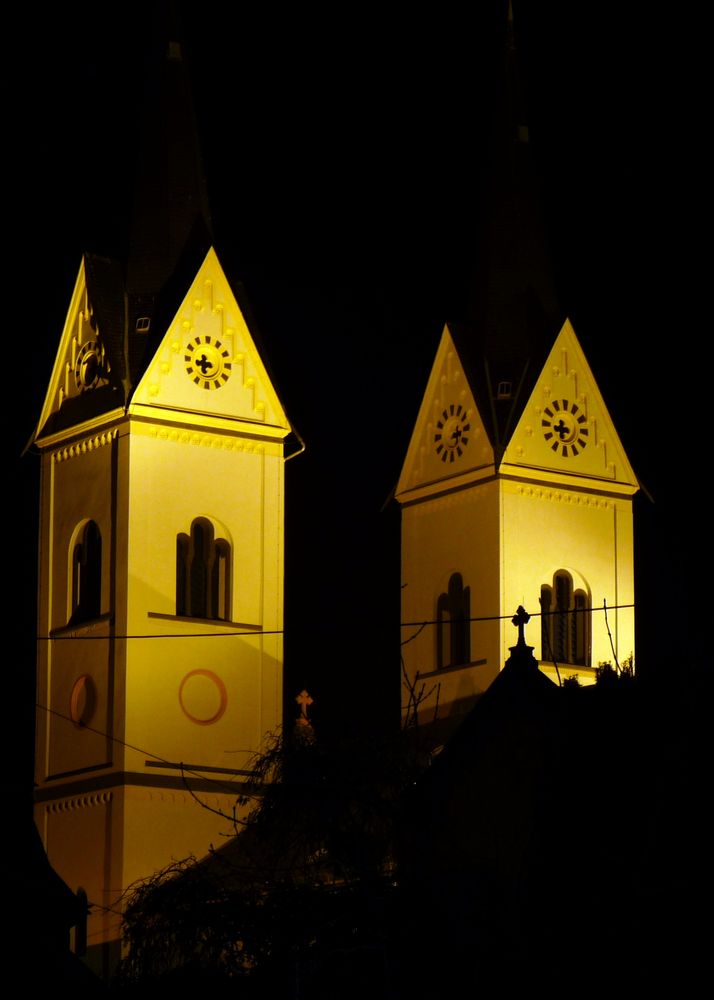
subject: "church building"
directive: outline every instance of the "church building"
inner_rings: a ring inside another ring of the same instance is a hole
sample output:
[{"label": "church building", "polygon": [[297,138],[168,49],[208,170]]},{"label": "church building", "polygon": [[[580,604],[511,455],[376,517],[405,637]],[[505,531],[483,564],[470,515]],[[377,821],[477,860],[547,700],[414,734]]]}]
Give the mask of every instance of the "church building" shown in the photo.
[{"label": "church building", "polygon": [[593,683],[599,663],[623,664],[634,657],[634,581],[632,499],[639,485],[570,320],[559,309],[548,260],[540,197],[531,156],[524,99],[510,14],[484,188],[481,235],[482,253],[467,324],[445,324],[396,491],[401,520],[402,721],[460,718],[501,671],[513,641],[512,617],[521,604],[533,616],[528,637],[544,672],[557,682],[576,674],[581,684]]},{"label": "church building", "polygon": [[[35,819],[51,864],[64,881],[92,903],[87,930],[88,960],[99,973],[114,968],[121,949],[121,898],[131,883],[237,832],[235,802],[250,779],[252,756],[283,721],[284,462],[299,451],[240,288],[228,279],[213,243],[187,78],[179,44],[171,43],[149,114],[132,228],[123,260],[83,255],[40,419],[30,444],[41,460]],[[401,596],[402,722],[459,719],[500,673],[513,641],[512,617],[521,604],[532,617],[528,637],[543,672],[557,682],[571,675],[591,684],[599,663],[634,657],[633,497],[639,486],[579,341],[553,292],[521,104],[511,26],[484,205],[484,257],[467,322],[445,324],[395,493],[402,517]]]},{"label": "church building", "polygon": [[89,962],[101,973],[115,964],[120,948],[122,894],[134,881],[234,833],[235,800],[250,772],[251,756],[282,721],[284,464],[291,428],[248,323],[240,291],[230,284],[213,245],[185,69],[178,45],[172,43],[156,89],[127,259],[119,261],[86,254],[81,261],[44,406],[30,445],[41,457],[41,473],[36,764],[36,818],[51,864],[68,885],[91,902],[87,939]]}]

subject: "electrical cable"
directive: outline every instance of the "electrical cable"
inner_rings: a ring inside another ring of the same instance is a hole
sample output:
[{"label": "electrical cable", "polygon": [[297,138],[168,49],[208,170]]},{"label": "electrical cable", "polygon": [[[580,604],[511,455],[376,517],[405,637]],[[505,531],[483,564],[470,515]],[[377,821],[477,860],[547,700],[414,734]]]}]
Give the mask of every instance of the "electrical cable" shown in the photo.
[{"label": "electrical cable", "polygon": [[[247,631],[192,633],[172,633],[124,634],[112,633],[105,635],[36,635],[37,642],[130,640],[208,638],[257,637],[275,635],[286,635],[286,631],[282,629],[264,630],[260,628]],[[611,605],[606,605],[604,601],[602,606],[568,610],[567,614],[578,614],[589,613],[622,609],[635,609],[635,603]],[[444,624],[437,619],[418,621],[407,621],[398,623],[400,628],[417,628],[421,631],[425,626]],[[471,617],[463,620],[473,623],[512,620],[512,613],[503,615]],[[529,616],[532,618],[565,613],[559,610],[548,612],[534,612]]]}]

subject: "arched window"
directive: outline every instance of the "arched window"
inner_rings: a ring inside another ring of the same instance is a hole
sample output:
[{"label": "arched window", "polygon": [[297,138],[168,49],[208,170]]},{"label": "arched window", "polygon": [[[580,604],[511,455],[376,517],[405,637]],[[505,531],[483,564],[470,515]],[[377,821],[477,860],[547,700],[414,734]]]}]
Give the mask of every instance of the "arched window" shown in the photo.
[{"label": "arched window", "polygon": [[454,573],[450,578],[447,592],[441,594],[437,601],[437,626],[436,631],[437,653],[437,668],[463,665],[470,662],[470,588],[463,585],[461,573]]},{"label": "arched window", "polygon": [[181,533],[177,536],[176,615],[191,617],[228,620],[230,616],[230,546],[226,540],[215,538],[213,525],[206,518],[196,518],[191,525],[190,534]]},{"label": "arched window", "polygon": [[542,659],[584,666],[588,666],[590,661],[590,613],[588,597],[583,589],[574,590],[572,577],[567,571],[559,570],[554,575],[552,586],[548,585],[541,586],[541,633]]},{"label": "arched window", "polygon": [[71,611],[69,621],[73,624],[88,621],[99,617],[101,613],[102,551],[101,535],[97,524],[90,520],[84,526],[77,537],[71,553]]}]

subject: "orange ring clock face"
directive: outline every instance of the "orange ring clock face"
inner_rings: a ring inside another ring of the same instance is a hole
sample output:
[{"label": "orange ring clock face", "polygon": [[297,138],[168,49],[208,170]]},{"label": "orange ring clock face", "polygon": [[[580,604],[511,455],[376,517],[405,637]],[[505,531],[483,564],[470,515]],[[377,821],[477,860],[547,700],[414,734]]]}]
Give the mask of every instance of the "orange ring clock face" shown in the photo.
[{"label": "orange ring clock face", "polygon": [[198,335],[188,343],[185,350],[184,361],[186,373],[196,385],[206,390],[219,389],[226,383],[231,373],[232,366],[230,358],[230,353],[220,340],[209,335]]},{"label": "orange ring clock face", "polygon": [[444,409],[436,424],[434,439],[436,453],[444,463],[453,463],[456,459],[461,457],[469,441],[470,421],[466,409],[460,404],[451,404],[448,408]]},{"label": "orange ring clock face", "polygon": [[544,439],[555,453],[567,458],[576,456],[587,446],[589,434],[586,417],[580,406],[567,400],[555,400],[544,408],[541,423]]},{"label": "orange ring clock face", "polygon": [[94,715],[97,702],[97,692],[92,678],[86,673],[77,678],[72,688],[70,696],[70,716],[74,724],[80,727],[89,725]]},{"label": "orange ring clock face", "polygon": [[222,679],[214,671],[199,668],[191,671],[185,675],[179,687],[178,696],[181,709],[189,720],[197,725],[206,726],[214,724],[221,719],[226,710],[228,698],[226,688]]}]

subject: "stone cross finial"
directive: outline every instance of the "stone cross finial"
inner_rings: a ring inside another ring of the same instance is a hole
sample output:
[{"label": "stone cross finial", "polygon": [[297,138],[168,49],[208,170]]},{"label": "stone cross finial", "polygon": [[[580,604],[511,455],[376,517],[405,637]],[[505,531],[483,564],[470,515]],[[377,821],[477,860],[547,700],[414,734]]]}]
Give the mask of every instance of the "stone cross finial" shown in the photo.
[{"label": "stone cross finial", "polygon": [[310,744],[314,743],[315,737],[312,723],[307,714],[308,707],[313,704],[313,699],[304,688],[295,699],[300,708],[300,713],[294,723],[294,737],[301,743],[306,744]]},{"label": "stone cross finial", "polygon": [[516,613],[511,622],[518,628],[518,637],[517,644],[525,646],[525,636],[524,632],[525,626],[529,621],[531,616],[526,611],[520,604]]},{"label": "stone cross finial", "polygon": [[303,689],[295,699],[296,703],[300,706],[300,720],[304,720],[308,722],[307,708],[313,704],[313,699],[309,694],[306,689]]}]

